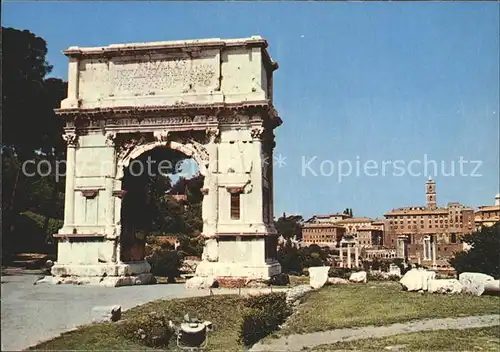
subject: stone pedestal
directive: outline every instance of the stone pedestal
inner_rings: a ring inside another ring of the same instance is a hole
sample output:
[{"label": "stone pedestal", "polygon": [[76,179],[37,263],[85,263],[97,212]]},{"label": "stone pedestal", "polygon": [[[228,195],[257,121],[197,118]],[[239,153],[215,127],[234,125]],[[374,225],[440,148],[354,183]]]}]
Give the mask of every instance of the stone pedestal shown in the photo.
[{"label": "stone pedestal", "polygon": [[223,277],[241,277],[249,280],[258,279],[267,280],[276,275],[281,274],[281,267],[278,262],[268,263],[235,263],[213,262],[200,262],[196,270],[196,276],[203,277],[208,277],[212,276],[216,278]]},{"label": "stone pedestal", "polygon": [[[249,279],[269,279],[273,276],[281,273],[281,267],[275,257],[275,253],[270,253],[269,246],[275,246],[274,242],[270,242],[270,237],[240,236],[229,236],[226,235],[218,237],[216,249],[214,243],[215,239],[210,239],[206,241],[205,247],[204,260],[198,264],[196,271],[196,276],[209,277],[207,276],[222,277],[245,277]],[[215,260],[210,258],[217,258]]]},{"label": "stone pedestal", "polygon": [[98,264],[82,263],[79,264],[75,263],[55,263],[51,270],[53,277],[53,283],[58,284],[84,284],[97,285],[109,287],[114,287],[130,285],[139,285],[148,284],[153,281],[153,276],[150,272],[151,267],[147,261],[137,261],[139,262],[117,263],[96,263]]}]

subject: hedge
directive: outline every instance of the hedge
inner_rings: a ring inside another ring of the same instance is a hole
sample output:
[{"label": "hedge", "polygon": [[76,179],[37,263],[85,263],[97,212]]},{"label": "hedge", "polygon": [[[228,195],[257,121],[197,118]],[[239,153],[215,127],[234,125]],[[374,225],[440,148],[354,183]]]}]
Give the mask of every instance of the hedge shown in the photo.
[{"label": "hedge", "polygon": [[286,294],[283,292],[250,297],[246,300],[245,305],[246,309],[243,313],[243,320],[240,333],[240,337],[245,346],[251,345],[279,328],[279,325],[283,324],[286,319],[292,312],[291,308],[286,304]]}]

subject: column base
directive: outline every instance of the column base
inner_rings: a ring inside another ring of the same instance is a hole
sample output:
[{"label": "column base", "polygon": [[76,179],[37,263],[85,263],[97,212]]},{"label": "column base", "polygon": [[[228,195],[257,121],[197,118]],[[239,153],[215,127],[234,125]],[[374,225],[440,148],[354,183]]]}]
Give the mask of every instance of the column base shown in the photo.
[{"label": "column base", "polygon": [[56,276],[48,276],[36,282],[36,284],[46,283],[51,284],[63,284],[86,285],[109,287],[113,287],[137,285],[145,285],[154,283],[154,276],[150,273],[143,273],[143,274],[128,276],[120,276],[90,277],[72,276],[68,277]]},{"label": "column base", "polygon": [[246,278],[250,280],[267,280],[276,275],[281,273],[281,266],[278,262],[258,264],[246,263],[233,263],[215,262],[203,261],[198,264],[195,274],[195,276],[202,277],[229,277]]},{"label": "column base", "polygon": [[134,262],[118,263],[88,264],[61,264],[55,263],[51,270],[52,277],[47,277],[41,281],[50,283],[59,284],[69,283],[83,285],[97,285],[113,287],[129,285],[146,284],[152,283],[154,277],[150,272],[151,266],[146,260]]}]

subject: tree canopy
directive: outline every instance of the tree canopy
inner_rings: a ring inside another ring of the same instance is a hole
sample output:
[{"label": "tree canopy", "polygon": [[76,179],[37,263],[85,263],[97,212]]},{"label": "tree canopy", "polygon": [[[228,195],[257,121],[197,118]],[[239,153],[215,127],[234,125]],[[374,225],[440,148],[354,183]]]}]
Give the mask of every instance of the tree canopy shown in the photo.
[{"label": "tree canopy", "polygon": [[467,251],[455,253],[455,256],[448,262],[454,267],[458,274],[465,272],[479,272],[490,275],[498,279],[500,276],[500,259],[499,255],[500,243],[500,224],[498,223],[491,227],[484,227],[480,230],[464,237],[463,241],[472,247]]},{"label": "tree canopy", "polygon": [[275,227],[279,235],[283,236],[286,239],[290,239],[294,238],[299,239],[301,238],[303,217],[299,215],[293,215],[287,216],[284,212],[281,218],[280,216],[276,222],[275,220]]},{"label": "tree canopy", "polygon": [[[62,138],[62,123],[52,110],[59,107],[61,100],[66,97],[67,83],[57,78],[46,78],[53,68],[46,59],[47,45],[44,39],[29,31],[2,27],[2,63],[3,67],[2,98],[2,143],[1,147],[2,157],[2,207],[3,217],[2,228],[4,242],[7,252],[14,242],[23,242],[26,235],[21,225],[26,218],[21,214],[26,211],[32,211],[44,216],[43,232],[49,231],[49,218],[62,218],[63,205],[64,177],[56,178],[54,173],[43,176],[33,172],[35,165],[43,160],[46,165],[54,165],[59,160],[65,159],[65,147]],[[23,164],[29,160],[31,166],[23,170]]]}]

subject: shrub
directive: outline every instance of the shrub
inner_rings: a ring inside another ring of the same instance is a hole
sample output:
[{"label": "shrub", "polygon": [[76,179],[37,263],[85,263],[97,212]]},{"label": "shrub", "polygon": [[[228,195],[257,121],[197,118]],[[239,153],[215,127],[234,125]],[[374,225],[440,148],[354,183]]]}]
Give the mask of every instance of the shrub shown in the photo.
[{"label": "shrub", "polygon": [[280,274],[273,276],[269,281],[270,284],[272,285],[281,286],[285,286],[289,284],[290,284],[290,280],[289,275],[284,273],[280,273]]},{"label": "shrub", "polygon": [[396,282],[400,281],[401,277],[397,275],[391,274],[388,276],[388,280],[391,281],[396,281]]},{"label": "shrub", "polygon": [[480,230],[472,234],[464,236],[463,241],[472,247],[469,250],[455,253],[453,258],[448,261],[456,271],[458,275],[463,272],[478,272],[490,275],[497,279],[500,277],[500,264],[498,260],[498,255],[500,248],[500,224],[498,223],[491,227],[484,227]]},{"label": "shrub", "polygon": [[350,268],[330,268],[328,274],[329,277],[337,277],[345,279],[349,279],[350,275],[356,271]]},{"label": "shrub", "polygon": [[123,321],[119,326],[119,330],[120,334],[128,339],[132,340],[144,345],[151,347],[167,347],[174,333],[173,329],[169,326],[169,322],[166,316],[163,315],[156,312],[152,312],[132,319]]},{"label": "shrub", "polygon": [[384,281],[388,280],[388,276],[386,276],[383,274],[379,272],[368,272],[367,275],[367,280],[370,281]]},{"label": "shrub", "polygon": [[146,258],[151,266],[151,271],[153,275],[162,276],[168,277],[169,282],[175,281],[175,277],[178,277],[180,274],[180,269],[183,261],[181,255],[177,251],[163,248],[158,246],[154,245],[150,247],[151,254]]},{"label": "shrub", "polygon": [[276,330],[286,319],[292,312],[291,308],[286,304],[286,294],[283,292],[250,297],[245,300],[245,310],[243,314],[243,321],[240,333],[240,337],[245,345],[250,345],[254,343]]},{"label": "shrub", "polygon": [[271,325],[268,319],[268,313],[260,309],[245,309],[243,316],[243,321],[240,334],[241,339],[246,346],[252,345],[269,334],[276,329],[271,327]]},{"label": "shrub", "polygon": [[406,263],[401,259],[399,258],[397,258],[393,260],[393,264],[394,264],[399,267],[401,275],[405,275],[406,273],[406,272],[410,271],[413,267],[414,265],[416,268],[416,264]]},{"label": "shrub", "polygon": [[400,277],[396,275],[392,274],[388,274],[387,272],[368,272],[367,277],[368,281],[399,281]]}]

